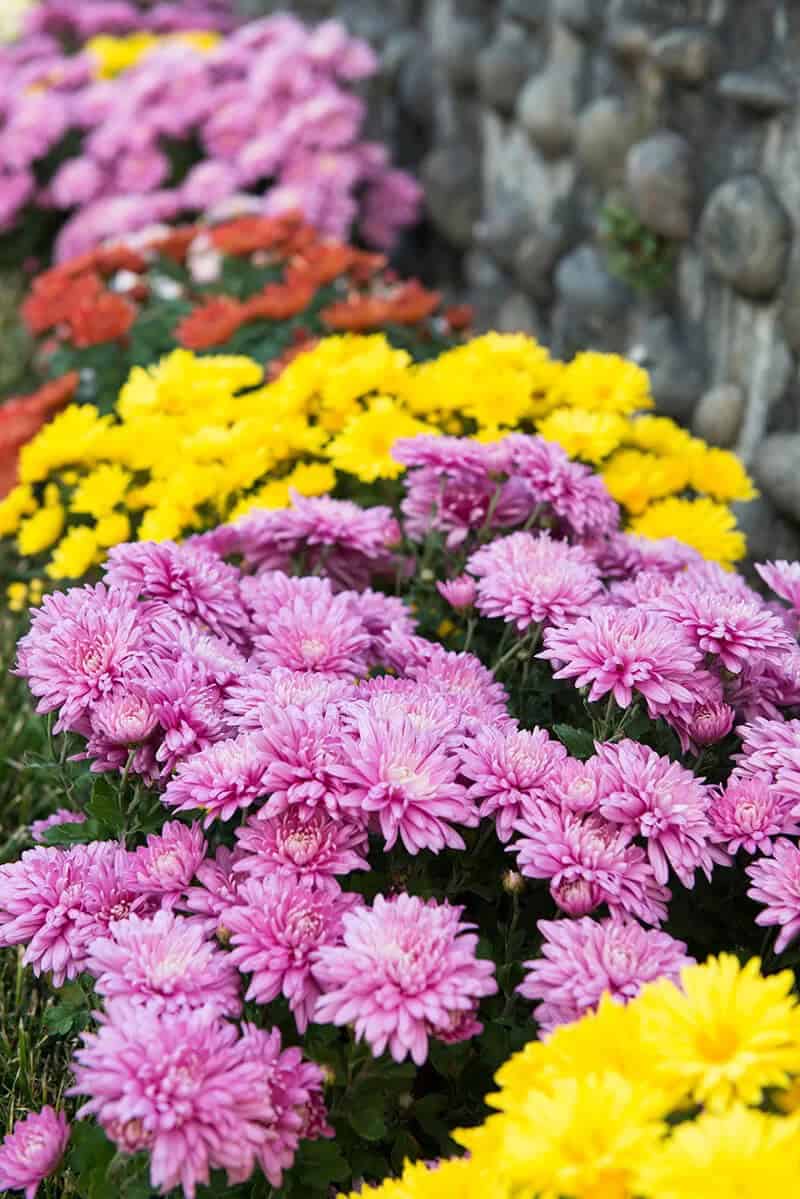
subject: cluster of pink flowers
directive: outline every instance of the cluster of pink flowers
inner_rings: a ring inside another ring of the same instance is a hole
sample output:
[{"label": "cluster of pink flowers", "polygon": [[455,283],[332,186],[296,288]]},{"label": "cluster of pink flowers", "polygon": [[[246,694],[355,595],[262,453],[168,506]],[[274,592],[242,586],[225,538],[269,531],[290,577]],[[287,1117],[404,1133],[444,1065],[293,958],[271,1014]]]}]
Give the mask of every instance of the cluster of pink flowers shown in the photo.
[{"label": "cluster of pink flowers", "polygon": [[82,41],[99,34],[123,35],[145,31],[159,33],[201,29],[226,31],[233,28],[234,22],[230,0],[159,0],[154,4],[141,5],[134,0],[83,0],[79,5],[70,0],[38,0],[27,15],[24,30],[26,37],[47,34],[60,38]]},{"label": "cluster of pink flowers", "polygon": [[[363,140],[364,103],[348,86],[374,72],[377,62],[371,49],[332,20],[310,30],[292,16],[281,15],[241,25],[209,52],[169,41],[149,52],[119,79],[96,80],[91,50],[65,56],[56,37],[62,33],[85,35],[98,28],[124,30],[130,27],[132,6],[123,2],[115,16],[106,5],[49,3],[35,20],[30,35],[0,55],[0,230],[13,230],[33,206],[69,215],[56,242],[56,259],[68,260],[103,242],[188,214],[228,206],[269,215],[298,210],[321,232],[345,238],[356,223],[370,245],[391,247],[399,230],[416,219],[421,192],[410,176],[391,167],[384,145]],[[177,13],[171,7],[153,10],[150,23],[156,31],[217,26],[224,9],[198,2]],[[182,178],[170,160],[170,144],[195,141],[202,147],[202,155]],[[43,184],[49,155],[77,132],[81,150],[66,157]]]}]

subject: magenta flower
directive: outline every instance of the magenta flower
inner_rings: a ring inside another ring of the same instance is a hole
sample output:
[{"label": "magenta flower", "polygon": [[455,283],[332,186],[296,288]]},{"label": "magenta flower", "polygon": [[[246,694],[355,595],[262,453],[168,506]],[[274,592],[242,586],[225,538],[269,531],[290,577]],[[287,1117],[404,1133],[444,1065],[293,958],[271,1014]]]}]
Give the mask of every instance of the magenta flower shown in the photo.
[{"label": "magenta flower", "polygon": [[310,606],[315,600],[330,602],[333,595],[333,587],[328,579],[315,576],[292,576],[281,570],[262,570],[258,575],[242,577],[240,584],[241,595],[250,616],[253,629],[255,633],[267,633],[275,617],[288,605],[299,599]]},{"label": "magenta flower", "polygon": [[185,653],[176,661],[154,661],[152,657],[148,665],[147,695],[155,710],[163,735],[155,754],[163,775],[168,776],[180,760],[229,735],[230,730],[222,706],[224,693],[200,661]]},{"label": "magenta flower", "polygon": [[605,901],[612,914],[628,913],[649,924],[658,924],[667,918],[666,904],[671,892],[657,881],[644,851],[630,842],[630,838],[620,829],[598,815],[579,816],[569,812],[561,812],[548,802],[534,801],[528,807],[525,818],[517,823],[517,829],[523,836],[508,849],[517,855],[519,871],[528,877],[550,880],[550,891],[557,905],[571,915],[587,915]]},{"label": "magenta flower", "polygon": [[549,627],[544,633],[545,649],[537,655],[559,666],[553,677],[574,679],[577,687],[589,687],[589,700],[596,701],[610,693],[621,708],[630,706],[636,692],[642,695],[652,716],[656,716],[672,703],[691,703],[693,674],[700,663],[700,654],[667,618],[635,610],[602,607],[564,628]]},{"label": "magenta flower", "polygon": [[47,817],[32,822],[29,829],[31,837],[35,843],[40,844],[44,841],[44,833],[50,828],[66,824],[84,824],[87,816],[83,813],[77,812],[62,808],[57,810]]},{"label": "magenta flower", "polygon": [[709,847],[713,835],[708,813],[710,800],[707,786],[690,771],[645,745],[626,739],[614,744],[601,744],[596,747],[601,776],[600,814],[608,820],[619,825],[628,836],[645,838],[648,859],[659,884],[667,883],[670,866],[687,889],[693,888],[695,870],[700,868],[709,878],[713,867]]},{"label": "magenta flower", "polygon": [[[118,685],[102,697],[92,709],[90,719],[92,733],[97,739],[108,743],[108,747],[119,747],[123,750],[130,746],[137,745],[147,740],[156,729],[158,722],[157,714],[154,706],[150,701],[143,686],[132,681]],[[120,764],[124,763],[127,755],[123,752],[119,756]]]},{"label": "magenta flower", "polygon": [[165,1192],[181,1185],[185,1199],[194,1199],[197,1185],[209,1183],[211,1169],[226,1170],[231,1184],[248,1178],[272,1126],[273,1112],[263,1066],[233,1025],[219,1017],[211,1006],[168,1013],[117,998],[98,1016],[99,1030],[83,1034],[83,1047],[76,1051],[75,1085],[69,1093],[89,1097],[77,1113],[80,1119],[92,1114],[121,1152],[128,1154],[147,1149],[150,1156],[150,1185]]},{"label": "magenta flower", "polygon": [[342,735],[341,759],[329,767],[343,786],[338,801],[344,810],[358,812],[367,820],[374,814],[387,848],[392,849],[399,836],[408,853],[415,854],[424,848],[435,853],[446,847],[464,849],[463,839],[452,827],[452,822],[474,827],[479,817],[463,785],[457,782],[458,763],[441,744],[437,734],[416,728],[407,716],[400,714],[394,719],[379,719],[368,711],[355,714],[355,733]]},{"label": "magenta flower", "polygon": [[272,709],[261,730],[255,735],[266,765],[264,777],[265,791],[271,796],[262,810],[265,816],[272,817],[296,805],[304,817],[310,816],[319,805],[335,816],[338,812],[342,786],[333,768],[341,759],[341,722],[337,708],[311,704],[307,708],[291,707],[284,710]]},{"label": "magenta flower", "polygon": [[162,797],[164,803],[180,812],[205,811],[203,824],[206,829],[216,820],[229,821],[238,810],[249,807],[265,794],[266,760],[255,733],[241,733],[237,737],[217,742],[180,762]]},{"label": "magenta flower", "polygon": [[773,783],[769,774],[756,774],[742,778],[732,776],[725,787],[714,797],[709,813],[717,839],[725,844],[729,853],[736,854],[740,848],[751,854],[759,852],[769,855],[772,851],[772,839],[777,836],[800,836],[800,807],[797,798],[783,793]]},{"label": "magenta flower", "polygon": [[292,878],[277,873],[261,879],[247,878],[240,886],[236,903],[222,912],[222,925],[230,933],[231,959],[243,973],[252,975],[245,999],[267,1004],[282,993],[287,1000],[299,1031],[303,1033],[314,1014],[315,1005],[320,992],[311,970],[323,945],[338,943],[341,937],[343,916],[362,901],[358,895],[343,893],[331,878],[323,887],[316,886],[307,878]]},{"label": "magenta flower", "polygon": [[437,581],[436,586],[439,593],[453,608],[459,611],[472,607],[475,601],[477,590],[475,581],[468,574],[464,574],[447,581]]},{"label": "magenta flower", "polygon": [[422,662],[409,664],[407,672],[413,679],[441,692],[452,706],[458,710],[462,726],[469,731],[492,723],[495,727],[507,726],[510,721],[507,704],[508,698],[504,687],[496,682],[491,671],[472,654],[446,651],[443,647],[426,643],[428,647]]},{"label": "magenta flower", "polygon": [[545,797],[562,809],[577,814],[586,814],[598,811],[603,789],[602,773],[599,759],[595,756],[584,762],[568,757],[557,763],[554,771],[549,773],[544,785]]},{"label": "magenta flower", "polygon": [[355,698],[357,691],[354,683],[340,676],[307,671],[297,671],[282,667],[276,667],[268,671],[252,670],[236,683],[227,688],[224,704],[226,710],[241,732],[261,729],[274,709],[282,710],[290,706],[301,708],[313,704],[329,706],[343,700]]},{"label": "magenta flower", "polygon": [[[700,748],[715,744],[725,738],[732,729],[735,718],[735,710],[723,700],[709,697],[689,706],[677,705],[666,714],[666,719],[678,734],[684,752],[691,750],[697,753]],[[722,695],[722,688],[718,681],[714,679],[716,692]]]},{"label": "magenta flower", "polygon": [[146,844],[130,856],[131,886],[136,893],[159,897],[161,905],[170,908],[176,905],[193,879],[205,856],[207,847],[200,825],[195,823],[188,827],[177,821],[164,823],[160,834],[148,834]]},{"label": "magenta flower", "polygon": [[315,1017],[318,1022],[353,1026],[356,1037],[367,1041],[376,1058],[388,1048],[395,1061],[403,1061],[408,1055],[420,1067],[427,1059],[429,1036],[436,1037],[440,1029],[448,1036],[459,1013],[472,1013],[478,1000],[497,991],[492,962],[476,958],[477,937],[469,930],[475,927],[460,920],[462,908],[403,894],[388,899],[378,894],[371,908],[360,907],[344,916],[343,945],[323,945],[317,956],[313,972],[322,990]]},{"label": "magenta flower", "polygon": [[775,594],[789,603],[796,613],[800,614],[800,562],[791,562],[784,560],[756,564],[755,568],[761,577]]},{"label": "magenta flower", "polygon": [[277,873],[287,873],[319,883],[328,877],[348,874],[352,871],[370,869],[365,856],[368,846],[365,828],[340,819],[331,819],[324,810],[316,809],[308,816],[303,816],[300,810],[294,807],[273,818],[259,814],[235,831],[241,855],[233,870],[255,878],[265,878]]},{"label": "magenta flower", "polygon": [[737,674],[753,659],[779,666],[782,655],[790,651],[794,643],[781,619],[771,612],[759,601],[730,591],[693,589],[672,591],[652,600],[649,607],[677,624],[685,633],[690,643],[703,653],[717,657],[727,670]]},{"label": "magenta flower", "polygon": [[34,1199],[40,1182],[55,1172],[61,1160],[70,1136],[70,1127],[63,1112],[58,1113],[49,1104],[40,1110],[16,1121],[12,1131],[7,1134],[0,1145],[0,1190],[24,1190],[26,1199]]},{"label": "magenta flower", "polygon": [[79,157],[67,161],[58,169],[50,184],[51,195],[56,205],[61,208],[68,208],[81,206],[96,198],[102,189],[105,179],[104,171],[93,159],[86,157]]},{"label": "magenta flower", "polygon": [[388,637],[393,639],[412,635],[416,626],[416,622],[407,604],[400,597],[390,596],[367,588],[360,592],[350,592],[351,607],[355,615],[361,620],[371,639],[370,658],[371,664],[382,665],[384,661],[385,647]]},{"label": "magenta flower", "polygon": [[107,999],[124,998],[162,1012],[171,1012],[208,1005],[221,1015],[237,1016],[241,1008],[238,974],[228,955],[205,937],[203,930],[198,924],[165,910],[161,910],[145,920],[133,914],[113,925],[107,937],[96,940],[90,945],[87,969],[96,977],[95,990]]},{"label": "magenta flower", "polygon": [[685,944],[660,931],[644,929],[634,920],[620,916],[600,921],[586,917],[576,920],[540,921],[537,927],[544,937],[540,958],[523,963],[529,971],[518,990],[527,999],[541,1001],[534,1014],[541,1033],[551,1032],[557,1025],[574,1022],[588,1011],[596,1008],[604,993],[623,1003],[636,996],[646,983],[663,977],[679,984],[681,970],[695,961],[687,953]]},{"label": "magenta flower", "polygon": [[190,913],[197,924],[209,935],[221,930],[220,922],[222,912],[237,901],[240,877],[233,872],[240,855],[237,850],[232,851],[223,846],[218,849],[214,858],[205,858],[196,871],[196,884],[187,889],[181,907]]},{"label": "magenta flower", "polygon": [[531,730],[498,730],[490,727],[477,734],[460,751],[461,772],[471,783],[467,795],[480,804],[479,817],[495,817],[498,838],[505,843],[510,839],[516,822],[524,815],[526,807],[532,799],[546,799],[548,782],[556,778],[568,754],[560,743],[551,739],[545,730],[538,728]]},{"label": "magenta flower", "polygon": [[599,597],[602,588],[596,565],[582,547],[551,540],[549,533],[536,534],[519,532],[497,540],[475,552],[468,561],[466,569],[479,577],[477,607],[484,616],[504,619],[522,632],[532,624],[550,623],[563,624],[586,612]]},{"label": "magenta flower", "polygon": [[358,689],[359,701],[342,704],[342,716],[345,726],[351,729],[355,727],[359,713],[369,712],[378,720],[390,720],[402,714],[417,731],[434,733],[443,747],[454,748],[463,744],[465,737],[458,709],[452,705],[441,691],[430,685],[409,679],[400,679],[384,675],[364,682]]},{"label": "magenta flower", "polygon": [[370,638],[362,620],[353,614],[349,596],[341,594],[334,597],[317,596],[312,599],[299,595],[272,617],[268,631],[254,636],[254,662],[265,670],[281,666],[294,670],[316,671],[349,677],[367,674]]},{"label": "magenta flower", "polygon": [[775,952],[780,953],[800,934],[800,849],[790,841],[780,838],[774,843],[772,856],[760,858],[745,868],[752,884],[747,893],[750,898],[766,907],[756,918],[756,923],[761,926],[779,926],[781,930],[775,944]]}]

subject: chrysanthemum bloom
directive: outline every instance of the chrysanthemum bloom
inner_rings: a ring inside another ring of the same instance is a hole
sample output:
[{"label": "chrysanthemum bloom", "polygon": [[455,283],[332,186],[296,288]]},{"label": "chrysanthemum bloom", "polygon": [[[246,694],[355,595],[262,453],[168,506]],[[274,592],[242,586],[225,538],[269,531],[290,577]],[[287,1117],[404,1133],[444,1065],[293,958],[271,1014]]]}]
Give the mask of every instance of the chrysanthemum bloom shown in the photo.
[{"label": "chrysanthemum bloom", "polygon": [[784,1087],[800,1069],[800,1043],[797,1038],[798,1006],[793,995],[794,977],[790,970],[762,978],[759,958],[752,958],[743,966],[732,954],[723,954],[681,971],[680,987],[665,979],[647,985],[636,1001],[644,1044],[657,1057],[665,1083],[680,1089],[680,1093],[714,1111],[724,1110],[737,1101],[757,1106],[766,1087]]},{"label": "chrysanthemum bloom", "polygon": [[120,997],[162,1011],[170,1012],[208,1005],[221,1015],[237,1015],[241,1009],[239,976],[228,955],[207,939],[198,924],[163,909],[146,920],[133,914],[112,926],[107,937],[96,940],[90,945],[87,969],[96,977],[95,990],[108,999]]},{"label": "chrysanthemum bloom", "polygon": [[344,725],[349,729],[356,728],[358,713],[370,712],[377,720],[390,720],[402,714],[416,730],[435,733],[441,745],[451,749],[464,743],[465,737],[458,709],[451,704],[443,693],[430,685],[412,680],[384,675],[365,681],[357,690],[362,699],[343,704],[341,709]]},{"label": "chrysanthemum bloom", "polygon": [[713,867],[709,846],[713,834],[708,814],[710,800],[708,789],[693,773],[644,745],[627,739],[616,743],[597,745],[602,782],[599,810],[606,819],[621,826],[629,837],[641,836],[645,839],[648,857],[657,881],[662,884],[667,882],[670,865],[686,888],[693,888],[695,870],[700,868],[709,878]]},{"label": "chrysanthemum bloom", "polygon": [[756,564],[755,568],[761,577],[775,594],[787,601],[796,612],[800,615],[800,562],[791,562],[784,560]]},{"label": "chrysanthemum bloom", "polygon": [[403,894],[388,899],[377,895],[371,908],[359,908],[344,917],[343,945],[326,945],[318,953],[313,972],[323,992],[315,1012],[316,1021],[341,1025],[352,1024],[357,1038],[366,1040],[376,1058],[388,1048],[395,1061],[403,1061],[409,1054],[420,1067],[427,1058],[429,1036],[437,1037],[437,1029],[450,1030],[455,1013],[472,1012],[478,1000],[497,991],[492,962],[476,958],[477,937],[469,930],[475,927],[460,920],[462,908]]},{"label": "chrysanthemum bloom", "polygon": [[212,1168],[227,1170],[230,1183],[248,1178],[274,1116],[262,1063],[248,1049],[235,1026],[207,1007],[167,1013],[119,999],[111,1001],[99,1016],[99,1031],[83,1033],[84,1046],[76,1052],[75,1085],[69,1093],[89,1097],[78,1112],[79,1119],[93,1115],[122,1153],[150,1152],[150,1185],[165,1192],[181,1185],[186,1199],[194,1199],[198,1183],[208,1184]]},{"label": "chrysanthemum bloom", "polygon": [[772,853],[772,839],[777,836],[800,836],[800,814],[796,797],[784,794],[773,784],[769,774],[757,774],[751,777],[731,777],[725,787],[714,797],[709,813],[716,837],[725,845],[729,853],[734,854],[741,848],[751,854],[759,852],[767,854]]},{"label": "chrysanthemum bloom", "polygon": [[92,709],[90,719],[92,733],[113,745],[123,748],[143,743],[154,732],[158,722],[155,707],[149,699],[143,686],[135,681],[126,681],[104,695]]},{"label": "chrysanthemum bloom", "polygon": [[86,822],[86,814],[61,808],[57,810],[48,817],[32,822],[29,829],[32,840],[40,845],[43,841],[45,832],[51,828],[70,823],[80,824]]},{"label": "chrysanthemum bloom", "polygon": [[679,736],[684,753],[690,750],[697,752],[700,748],[715,744],[725,738],[732,729],[735,718],[735,710],[721,699],[707,699],[687,707],[679,706],[671,710],[666,717]]},{"label": "chrysanthemum bloom", "polygon": [[628,913],[649,924],[659,924],[666,918],[669,890],[658,883],[643,850],[631,844],[628,835],[598,815],[579,816],[567,811],[561,812],[548,802],[533,801],[528,805],[525,817],[515,826],[523,836],[508,849],[517,855],[519,871],[529,877],[550,880],[550,891],[556,903],[571,915],[587,915],[605,901],[613,914]]},{"label": "chrysanthemum bloom", "polygon": [[523,814],[529,800],[547,798],[547,782],[556,776],[561,765],[567,759],[567,752],[559,742],[553,741],[544,729],[506,731],[487,728],[468,741],[460,752],[461,772],[471,783],[467,795],[480,804],[479,817],[494,816],[498,838],[505,843],[510,839],[516,822]]},{"label": "chrysanthemum bloom", "polygon": [[291,670],[285,667],[277,667],[270,670],[253,670],[247,673],[236,683],[227,688],[224,703],[225,710],[235,722],[238,729],[243,732],[262,728],[272,709],[282,710],[290,706],[302,708],[310,704],[330,705],[341,700],[356,698],[356,685],[345,677],[316,672]]},{"label": "chrysanthemum bloom", "polygon": [[508,697],[504,687],[495,680],[491,671],[472,654],[451,652],[433,644],[422,663],[410,663],[407,672],[413,679],[441,691],[452,705],[458,708],[462,724],[467,731],[493,724],[497,728],[509,724]]},{"label": "chrysanthemum bloom", "polygon": [[687,954],[685,944],[660,931],[643,929],[635,920],[617,917],[599,921],[586,917],[577,920],[541,921],[536,925],[545,938],[541,947],[541,957],[524,963],[528,971],[518,990],[527,999],[540,1001],[534,1016],[543,1033],[558,1025],[579,1019],[584,1012],[596,1008],[604,991],[623,1003],[637,995],[644,984],[662,976],[678,981],[681,968],[694,962]]},{"label": "chrysanthemum bloom", "polygon": [[439,593],[452,607],[458,611],[470,608],[474,604],[477,591],[476,583],[469,575],[463,574],[452,579],[445,581],[437,581],[436,586]]},{"label": "chrysanthemum bloom", "polygon": [[124,591],[111,590],[100,584],[45,596],[41,607],[33,613],[30,631],[19,641],[16,673],[25,678],[32,692],[38,699],[37,711],[43,713],[60,709],[54,732],[82,728],[89,709],[118,683],[123,682],[142,645],[143,631],[132,595]]},{"label": "chrysanthemum bloom", "polygon": [[240,855],[238,850],[232,851],[223,846],[218,849],[214,858],[206,858],[196,870],[196,884],[188,888],[181,906],[182,910],[192,913],[192,917],[207,935],[221,931],[221,913],[237,901],[240,877],[233,872]]},{"label": "chrysanthemum bloom", "polygon": [[463,839],[452,827],[452,822],[474,827],[478,820],[477,813],[463,785],[457,782],[458,762],[440,743],[436,733],[417,729],[403,713],[389,719],[380,719],[368,711],[357,713],[355,720],[356,733],[343,733],[341,759],[329,767],[343,787],[338,801],[344,810],[362,814],[362,819],[375,818],[388,850],[393,847],[399,836],[409,853],[415,854],[424,849],[436,852],[446,847],[464,849]]},{"label": "chrysanthemum bloom", "polygon": [[[531,499],[530,490],[522,480],[512,479],[502,482],[486,470],[481,478],[470,471],[441,475],[434,467],[411,470],[406,479],[406,495],[402,502],[405,532],[413,541],[422,542],[434,531],[445,533],[447,548],[455,548],[463,544],[469,535],[489,525],[493,529],[511,528],[524,522],[535,504]],[[396,458],[402,439],[392,449]]]},{"label": "chrysanthemum bloom", "polygon": [[317,806],[322,806],[334,816],[338,811],[342,786],[332,767],[341,760],[342,721],[337,707],[311,703],[304,709],[292,705],[285,709],[273,708],[265,712],[261,730],[255,734],[266,764],[265,791],[270,797],[262,810],[266,816],[272,817],[294,806],[298,806],[303,816],[311,815]]},{"label": "chrysanthemum bloom", "polygon": [[265,775],[267,762],[254,733],[242,733],[237,737],[218,742],[181,761],[161,797],[166,805],[185,812],[203,810],[205,814],[203,824],[206,829],[216,820],[228,821],[239,810],[249,807],[265,794]]},{"label": "chrysanthemum bloom", "polygon": [[558,763],[555,770],[546,778],[544,787],[545,797],[562,809],[578,814],[586,814],[597,811],[603,790],[600,763],[596,756],[584,762],[568,757]]},{"label": "chrysanthemum bloom", "polygon": [[[765,772],[782,781],[789,779],[792,768],[796,770],[800,754],[800,719],[785,720],[781,718],[757,718],[736,729],[742,741],[742,752],[736,756],[738,773],[752,774]],[[800,802],[800,789],[796,795]]]},{"label": "chrysanthemum bloom", "polygon": [[315,576],[291,576],[280,570],[265,570],[254,576],[245,576],[241,579],[240,590],[255,633],[267,633],[275,616],[284,608],[299,599],[310,605],[315,599],[329,603],[334,595],[329,579]]},{"label": "chrysanthemum bloom", "polygon": [[598,597],[602,589],[596,565],[582,547],[551,540],[548,533],[535,534],[519,532],[493,542],[475,552],[468,561],[466,569],[479,577],[476,606],[483,615],[502,619],[524,632],[531,624],[548,623],[564,624],[587,611]]},{"label": "chrysanthemum bloom", "polygon": [[0,1145],[0,1190],[24,1190],[26,1199],[34,1199],[40,1182],[51,1175],[59,1165],[70,1136],[70,1128],[64,1113],[57,1113],[49,1104],[39,1111],[16,1121],[12,1131],[7,1134]]},{"label": "chrysanthemum bloom", "polygon": [[756,918],[756,924],[768,927],[777,926],[781,929],[775,944],[775,953],[781,953],[800,933],[800,848],[784,838],[774,842],[771,857],[762,857],[749,865],[745,870],[753,885],[748,890],[748,896],[765,907]]},{"label": "chrysanthemum bloom", "polygon": [[195,823],[188,827],[177,821],[164,823],[160,834],[148,834],[145,845],[136,850],[132,857],[130,868],[132,889],[142,894],[158,896],[163,907],[173,907],[183,896],[205,856],[207,847],[200,825]]},{"label": "chrysanthemum bloom", "polygon": [[267,1004],[281,994],[287,999],[299,1031],[304,1032],[313,1016],[319,988],[312,974],[312,967],[322,946],[341,941],[343,915],[362,902],[358,895],[342,893],[335,881],[329,878],[321,888],[305,877],[292,879],[282,874],[275,874],[262,879],[248,878],[240,886],[236,904],[222,912],[222,925],[230,932],[231,958],[241,971],[252,975],[245,999]]},{"label": "chrysanthemum bloom", "polygon": [[317,883],[331,876],[346,875],[352,871],[370,869],[365,856],[368,847],[366,829],[338,817],[332,820],[324,810],[317,809],[305,818],[295,806],[272,818],[259,814],[235,831],[241,856],[234,867],[235,871],[256,878],[264,878],[280,872],[307,878]]},{"label": "chrysanthemum bloom", "polygon": [[400,597],[387,595],[368,588],[361,592],[349,592],[351,607],[366,629],[371,639],[370,660],[376,664],[382,664],[384,647],[387,636],[400,637],[412,635],[417,623],[408,606]]},{"label": "chrysanthemum bloom", "polygon": [[512,453],[513,464],[512,473],[526,481],[532,494],[533,504],[547,504],[567,532],[579,537],[595,537],[613,533],[619,527],[619,509],[600,476],[582,464],[571,461],[560,446],[543,438],[517,434],[512,434],[503,441]]},{"label": "chrysanthemum bloom", "polygon": [[561,666],[553,677],[574,679],[577,687],[589,687],[589,699],[594,702],[611,693],[619,707],[629,707],[636,691],[643,696],[651,715],[656,716],[671,703],[691,703],[693,673],[700,663],[700,655],[675,625],[666,618],[632,609],[627,610],[603,607],[563,628],[552,627],[544,631],[545,648],[537,655]]},{"label": "chrysanthemum bloom", "polygon": [[164,731],[155,753],[163,775],[168,776],[181,759],[206,747],[210,744],[231,734],[222,706],[224,693],[202,663],[186,654],[182,654],[177,661],[148,662],[147,697],[156,710],[159,726]]},{"label": "chrysanthemum bloom", "polygon": [[283,1171],[291,1166],[300,1140],[334,1136],[334,1131],[327,1123],[327,1115],[322,1096],[323,1071],[315,1063],[303,1060],[301,1049],[293,1047],[283,1050],[279,1029],[273,1029],[268,1032],[246,1022],[242,1026],[242,1045],[247,1056],[258,1061],[263,1071],[273,1114],[263,1142],[257,1153],[257,1160],[271,1185],[280,1188]]},{"label": "chrysanthemum bloom", "polygon": [[690,643],[703,653],[716,656],[728,671],[738,674],[751,658],[779,666],[781,657],[791,649],[794,643],[782,621],[759,601],[749,599],[732,592],[722,592],[718,589],[701,591],[688,588],[671,592],[651,600],[648,606],[677,624],[684,632]]},{"label": "chrysanthemum bloom", "polygon": [[310,600],[300,595],[273,616],[268,632],[255,635],[253,660],[262,670],[282,666],[295,670],[317,671],[348,677],[367,674],[371,640],[362,620],[353,614],[349,596],[341,594],[335,597],[316,597]]}]

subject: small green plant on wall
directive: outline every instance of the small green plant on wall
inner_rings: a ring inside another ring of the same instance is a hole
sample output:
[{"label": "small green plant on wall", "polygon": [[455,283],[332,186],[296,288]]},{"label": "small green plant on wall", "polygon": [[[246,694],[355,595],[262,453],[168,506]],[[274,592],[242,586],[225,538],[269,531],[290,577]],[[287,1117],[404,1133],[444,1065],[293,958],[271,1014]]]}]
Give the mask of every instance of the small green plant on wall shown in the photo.
[{"label": "small green plant on wall", "polygon": [[671,280],[676,258],[676,246],[670,239],[647,228],[627,204],[618,198],[610,198],[603,206],[599,221],[599,232],[606,251],[609,268],[612,272],[638,290],[654,292],[665,288]]}]

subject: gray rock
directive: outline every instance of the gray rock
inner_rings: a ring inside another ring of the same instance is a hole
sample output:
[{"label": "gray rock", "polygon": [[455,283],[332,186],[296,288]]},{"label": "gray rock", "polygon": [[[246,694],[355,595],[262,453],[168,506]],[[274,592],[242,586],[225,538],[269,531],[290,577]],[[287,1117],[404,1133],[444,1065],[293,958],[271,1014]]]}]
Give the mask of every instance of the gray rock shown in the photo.
[{"label": "gray rock", "polygon": [[514,276],[522,287],[535,298],[544,299],[548,297],[551,289],[551,277],[553,268],[564,247],[565,231],[561,225],[551,224],[531,232],[518,243],[513,265]]},{"label": "gray rock", "polygon": [[800,354],[800,244],[795,242],[782,291],[780,314],[782,329],[788,344],[794,352]]},{"label": "gray rock", "polygon": [[549,14],[549,0],[504,0],[502,12],[505,17],[520,21],[529,26],[536,28],[547,21]]},{"label": "gray rock", "polygon": [[728,448],[735,444],[742,421],[745,405],[745,396],[741,387],[732,383],[723,383],[712,387],[703,394],[693,414],[692,429],[695,434],[714,446]]},{"label": "gray rock", "polygon": [[689,28],[678,28],[664,33],[654,41],[651,51],[652,58],[667,75],[687,85],[696,85],[702,83],[713,71],[718,55],[718,43],[715,37],[706,30]]},{"label": "gray rock", "polygon": [[691,154],[688,142],[678,134],[665,129],[635,144],[628,153],[626,160],[625,177],[628,194],[633,208],[642,223],[656,232],[668,237],[682,239],[688,237],[691,230],[692,184],[690,165]]},{"label": "gray rock", "polygon": [[467,247],[471,242],[473,227],[480,214],[481,198],[480,162],[477,155],[461,144],[438,147],[423,160],[420,172],[430,216],[435,226],[456,246]]},{"label": "gray rock", "polygon": [[433,119],[435,98],[433,54],[429,46],[421,43],[421,39],[415,38],[412,52],[408,53],[398,69],[396,86],[398,99],[403,109],[422,125],[429,125]]},{"label": "gray rock", "polygon": [[536,64],[536,53],[522,27],[505,21],[494,40],[479,55],[477,65],[477,77],[482,100],[503,111],[511,111],[523,85]]},{"label": "gray rock", "polygon": [[649,371],[652,394],[659,413],[678,419],[684,419],[690,414],[702,391],[704,384],[704,365],[674,320],[666,314],[644,316],[638,320],[633,343],[629,349],[629,355]]},{"label": "gray rock", "polygon": [[465,277],[470,288],[480,291],[487,291],[507,285],[507,276],[493,257],[482,250],[474,249],[465,254],[464,267]]},{"label": "gray rock", "polygon": [[789,107],[793,101],[793,95],[772,69],[755,69],[750,71],[734,71],[725,73],[719,81],[717,90],[723,98],[732,100],[744,107],[767,116]]},{"label": "gray rock", "polygon": [[752,467],[753,473],[760,488],[782,513],[800,523],[800,433],[775,433],[766,437],[757,450]]},{"label": "gray rock", "polygon": [[557,293],[571,308],[595,313],[600,318],[618,316],[628,308],[632,298],[630,288],[609,273],[601,256],[594,246],[586,243],[579,246],[561,260],[556,270],[555,281]]},{"label": "gray rock", "polygon": [[555,157],[567,152],[573,143],[576,127],[576,105],[572,82],[557,69],[548,69],[531,78],[520,94],[517,106],[517,117],[542,153],[548,157]]},{"label": "gray rock", "polygon": [[766,496],[762,495],[752,501],[733,503],[731,508],[739,527],[746,537],[748,552],[747,559],[749,563],[775,559],[796,560],[800,558],[800,528],[781,517],[775,507]]},{"label": "gray rock", "polygon": [[624,175],[624,166],[626,154],[637,138],[637,120],[621,99],[615,96],[601,96],[589,104],[578,116],[576,139],[576,154],[579,162],[589,178],[597,186],[604,189],[619,183]]},{"label": "gray rock", "polygon": [[611,23],[606,36],[606,43],[612,52],[623,59],[634,60],[645,58],[649,54],[654,40],[652,32],[646,23],[630,19],[621,18]]},{"label": "gray rock", "polygon": [[475,85],[478,56],[486,44],[485,31],[478,21],[456,20],[449,25],[447,38],[437,45],[435,55],[437,63],[445,72],[452,86],[458,88],[466,88]]},{"label": "gray rock", "polygon": [[587,37],[597,32],[602,23],[603,18],[602,7],[602,0],[554,0],[553,15],[560,21],[579,35]]},{"label": "gray rock", "polygon": [[512,270],[514,266],[520,243],[531,230],[530,214],[510,205],[493,212],[487,217],[477,222],[473,231],[474,240],[479,247],[487,251],[504,266]]},{"label": "gray rock", "polygon": [[514,292],[504,300],[497,313],[496,329],[501,332],[521,332],[537,337],[541,337],[541,322],[534,306],[526,295],[521,292]]},{"label": "gray rock", "polygon": [[714,273],[742,294],[755,298],[767,298],[777,290],[785,272],[792,234],[790,220],[770,183],[757,174],[744,174],[729,179],[717,187],[708,200],[700,225],[700,241],[705,260]]}]

